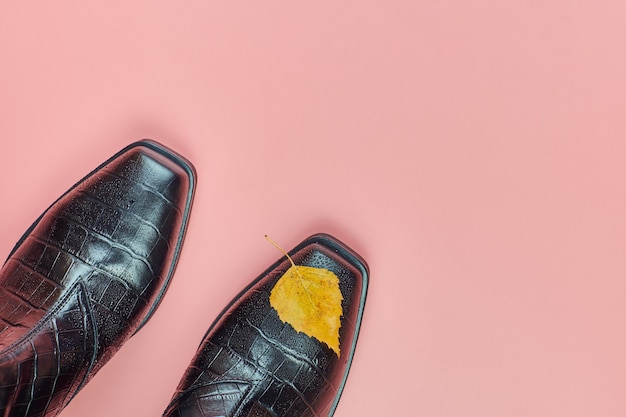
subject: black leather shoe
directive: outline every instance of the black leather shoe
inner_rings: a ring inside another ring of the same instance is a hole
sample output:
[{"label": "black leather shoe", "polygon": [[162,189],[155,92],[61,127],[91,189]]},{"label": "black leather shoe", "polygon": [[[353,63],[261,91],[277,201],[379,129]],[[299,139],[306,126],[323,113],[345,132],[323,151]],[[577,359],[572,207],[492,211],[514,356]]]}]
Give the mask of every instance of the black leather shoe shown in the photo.
[{"label": "black leather shoe", "polygon": [[0,415],[6,417],[56,416],[133,333],[137,331],[152,315],[164,294],[174,270],[181,248],[191,206],[195,177],[193,167],[178,155],[153,142],[143,141],[129,145],[80,181],[48,208],[18,242],[0,272]]},{"label": "black leather shoe", "polygon": [[347,247],[328,235],[315,235],[302,243],[289,253],[295,265],[313,267],[294,274],[289,260],[283,257],[236,297],[209,329],[165,413],[165,417],[326,417],[334,413],[352,361],[367,291],[368,271],[364,261]]}]

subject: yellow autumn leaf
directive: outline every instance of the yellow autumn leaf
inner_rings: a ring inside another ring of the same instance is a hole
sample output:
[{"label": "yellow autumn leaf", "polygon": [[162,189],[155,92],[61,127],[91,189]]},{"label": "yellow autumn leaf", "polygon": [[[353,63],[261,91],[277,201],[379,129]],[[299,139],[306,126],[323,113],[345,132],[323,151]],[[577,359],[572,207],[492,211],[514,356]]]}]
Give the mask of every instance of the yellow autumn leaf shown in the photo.
[{"label": "yellow autumn leaf", "polygon": [[342,309],[341,302],[343,298],[339,285],[339,280],[335,273],[326,269],[313,267],[292,265],[276,283],[270,294],[270,304],[277,312],[282,321],[289,324],[296,330],[327,344],[339,357],[340,353],[339,340],[340,319],[342,315]]}]

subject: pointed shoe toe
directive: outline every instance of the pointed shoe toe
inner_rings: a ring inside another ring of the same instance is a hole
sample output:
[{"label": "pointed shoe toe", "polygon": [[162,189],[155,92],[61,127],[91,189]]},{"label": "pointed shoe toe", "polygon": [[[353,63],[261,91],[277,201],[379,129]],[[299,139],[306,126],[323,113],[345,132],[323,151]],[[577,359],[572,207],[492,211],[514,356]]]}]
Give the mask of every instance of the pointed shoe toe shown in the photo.
[{"label": "pointed shoe toe", "polygon": [[76,184],[48,208],[20,239],[0,271],[0,415],[7,417],[55,417],[107,361],[151,316],[165,293],[179,255],[191,207],[195,178],[193,166],[181,157],[155,142],[141,141],[130,145],[112,157]]},{"label": "pointed shoe toe", "polygon": [[368,281],[368,270],[364,261],[347,247],[329,235],[312,235],[288,254],[298,268],[296,272],[287,257],[283,257],[255,280],[230,303],[209,329],[190,365],[187,369],[164,416],[170,417],[328,417],[333,415],[345,383],[354,353],[366,296]]}]

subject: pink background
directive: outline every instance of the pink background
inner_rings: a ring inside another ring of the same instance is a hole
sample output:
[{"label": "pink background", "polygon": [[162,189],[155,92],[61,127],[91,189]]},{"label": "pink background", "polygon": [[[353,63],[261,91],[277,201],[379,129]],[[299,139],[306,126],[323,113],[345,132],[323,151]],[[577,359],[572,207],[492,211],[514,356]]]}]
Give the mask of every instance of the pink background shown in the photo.
[{"label": "pink background", "polygon": [[5,256],[29,224],[60,194],[82,176],[131,141],[147,137],[161,141],[191,159],[200,173],[194,210],[179,269],[164,302],[150,323],[116,355],[63,413],[62,417],[160,416],[207,327],[232,296],[281,255],[262,238],[266,232],[287,249],[318,230],[334,234],[362,254],[370,264],[372,281],[355,363],[335,417],[360,416],[496,417],[541,416],[626,416],[626,170],[626,7],[623,2],[567,1],[317,1],[203,2],[133,1],[100,7],[86,2],[4,2],[0,15],[0,179],[0,252]]}]

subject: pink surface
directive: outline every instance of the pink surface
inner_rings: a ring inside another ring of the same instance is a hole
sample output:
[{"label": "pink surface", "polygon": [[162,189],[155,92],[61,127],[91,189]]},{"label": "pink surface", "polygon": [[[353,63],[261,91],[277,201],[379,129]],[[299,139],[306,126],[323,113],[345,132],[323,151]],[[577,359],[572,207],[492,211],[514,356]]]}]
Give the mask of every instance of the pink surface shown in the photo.
[{"label": "pink surface", "polygon": [[280,255],[263,237],[266,232],[288,249],[318,230],[334,234],[366,257],[371,269],[371,283],[364,323],[351,375],[335,416],[517,417],[522,416],[626,416],[626,220],[626,53],[626,6],[621,2],[504,2],[480,0],[425,2],[208,2],[134,1],[99,8],[88,2],[5,2],[0,13],[0,136],[2,140],[0,174],[0,253],[5,255],[31,222],[64,190],[127,143],[147,136],[160,141],[192,159],[200,176],[187,242],[172,286],[152,321],[116,355],[63,413],[62,417],[160,416],[205,331],[230,298]]}]

